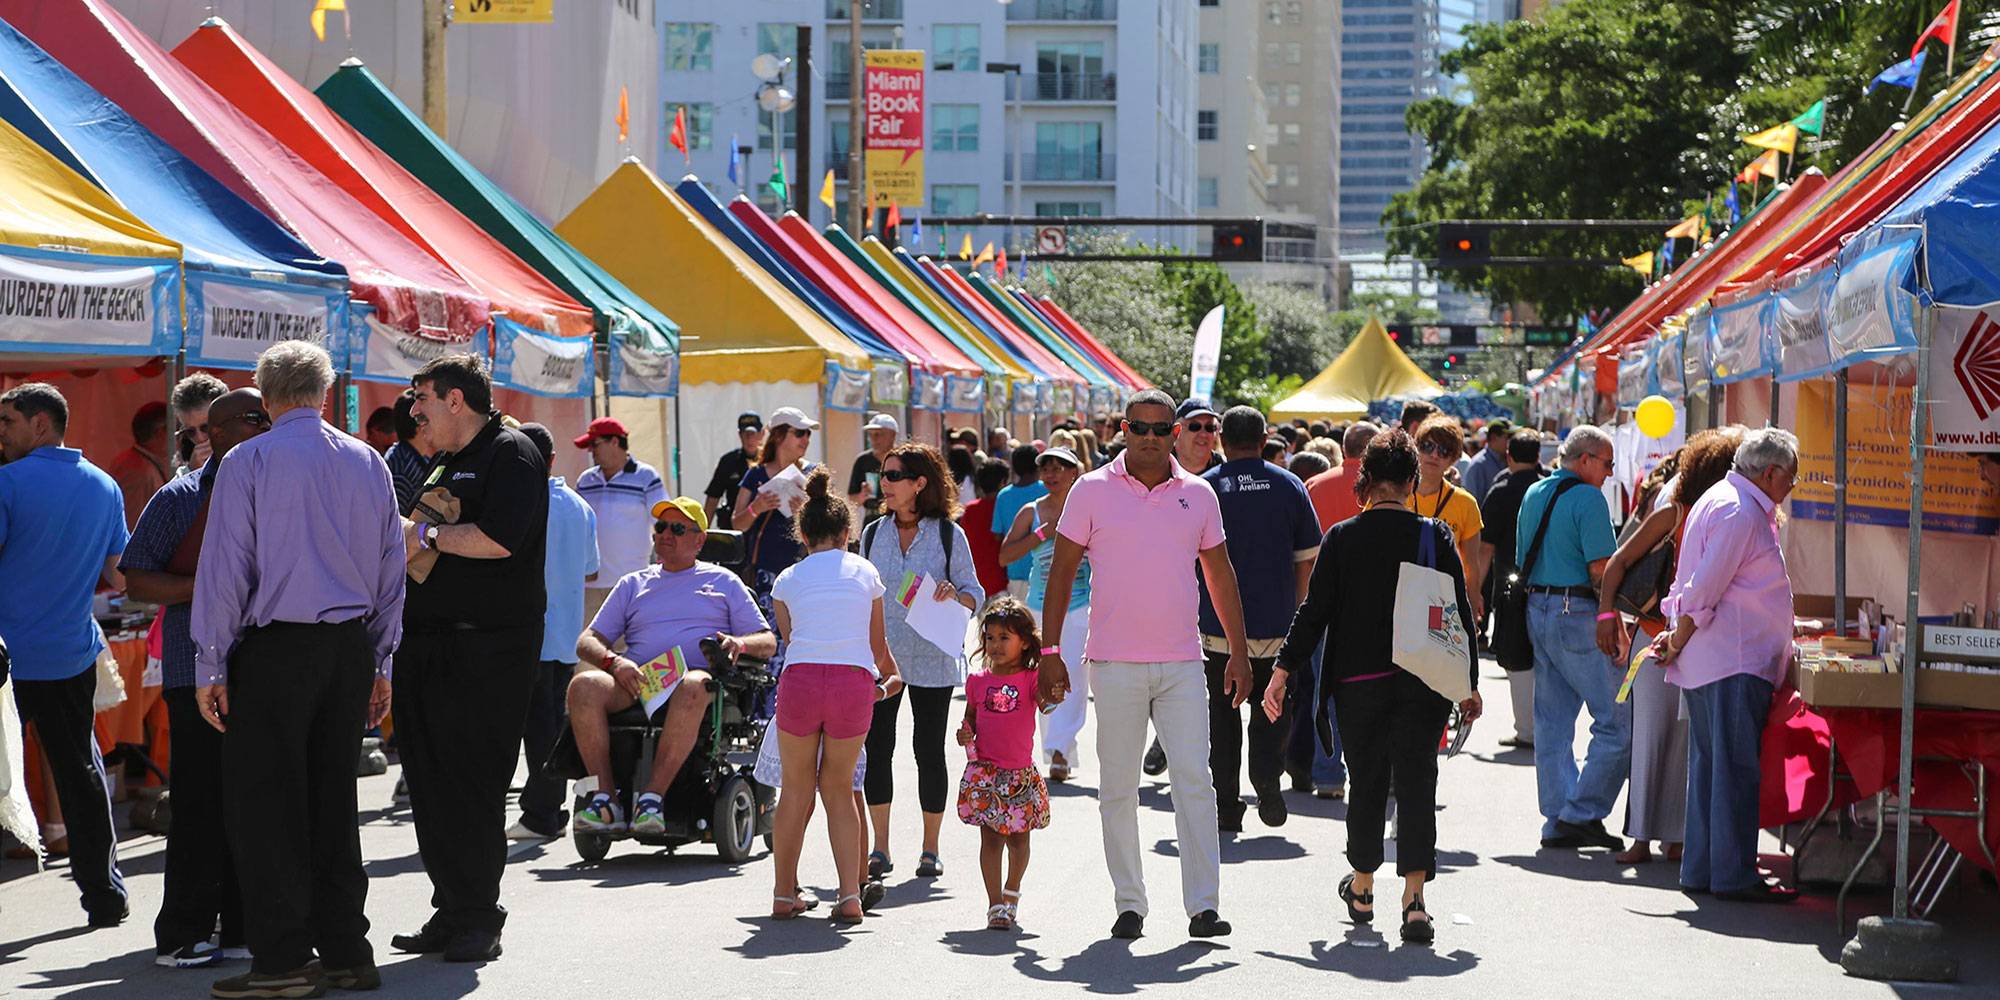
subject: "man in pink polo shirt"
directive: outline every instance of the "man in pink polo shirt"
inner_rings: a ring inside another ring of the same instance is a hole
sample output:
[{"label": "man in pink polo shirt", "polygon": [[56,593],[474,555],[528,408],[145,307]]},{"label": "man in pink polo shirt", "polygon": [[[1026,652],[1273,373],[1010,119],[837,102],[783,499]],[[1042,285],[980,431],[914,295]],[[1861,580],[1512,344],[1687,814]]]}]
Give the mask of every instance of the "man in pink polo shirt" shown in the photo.
[{"label": "man in pink polo shirt", "polygon": [[[1226,550],[1219,503],[1209,484],[1174,461],[1170,449],[1177,426],[1173,398],[1155,389],[1132,397],[1124,417],[1126,448],[1116,460],[1076,481],[1061,516],[1042,612],[1043,636],[1060,637],[1078,564],[1088,553],[1093,573],[1090,631],[1083,651],[1096,701],[1102,835],[1119,914],[1111,934],[1124,939],[1139,938],[1147,910],[1138,837],[1137,806],[1140,765],[1149,720],[1158,733],[1169,760],[1184,897],[1191,937],[1217,937],[1231,932],[1218,913],[1220,851],[1216,799],[1209,769],[1209,728],[1205,669],[1198,629],[1198,558],[1230,648],[1223,687],[1236,707],[1249,695],[1252,679],[1236,579]],[[1054,644],[1041,650],[1039,702],[1059,704],[1070,690],[1064,650]]]}]

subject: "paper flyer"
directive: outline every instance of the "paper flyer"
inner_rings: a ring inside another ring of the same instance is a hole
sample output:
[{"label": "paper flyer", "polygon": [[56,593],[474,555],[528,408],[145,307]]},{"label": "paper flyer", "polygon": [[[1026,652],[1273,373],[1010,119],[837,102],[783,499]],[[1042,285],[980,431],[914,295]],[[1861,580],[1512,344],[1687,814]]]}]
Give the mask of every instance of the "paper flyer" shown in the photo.
[{"label": "paper flyer", "polygon": [[917,583],[923,578],[914,572],[906,572],[902,580],[893,593],[896,602],[905,608],[910,608],[919,592]]},{"label": "paper flyer", "polygon": [[794,516],[805,498],[805,474],[798,466],[794,465],[786,468],[767,482],[763,488],[778,498],[781,512],[788,517]]},{"label": "paper flyer", "polygon": [[688,659],[679,646],[675,646],[647,663],[640,665],[641,676],[639,698],[644,703],[644,711],[649,717],[665,704],[689,669]]},{"label": "paper flyer", "polygon": [[966,634],[972,613],[956,599],[940,601],[934,599],[936,584],[926,576],[907,572],[893,593],[894,599],[908,610],[905,623],[922,638],[955,657],[963,655]]},{"label": "paper flyer", "polygon": [[1615,700],[1621,704],[1628,701],[1637,675],[1643,663],[1653,656],[1650,643],[1642,643],[1634,641],[1634,650]]}]

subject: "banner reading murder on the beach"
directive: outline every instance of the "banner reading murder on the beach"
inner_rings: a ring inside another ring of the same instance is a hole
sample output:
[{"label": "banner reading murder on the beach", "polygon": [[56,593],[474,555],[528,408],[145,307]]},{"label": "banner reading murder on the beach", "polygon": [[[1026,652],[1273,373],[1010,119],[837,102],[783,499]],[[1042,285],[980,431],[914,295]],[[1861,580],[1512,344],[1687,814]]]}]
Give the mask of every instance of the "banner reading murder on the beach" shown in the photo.
[{"label": "banner reading murder on the beach", "polygon": [[[1848,518],[1851,523],[1907,527],[1912,480],[1910,458],[1911,388],[1853,382],[1849,388],[1848,425]],[[2000,495],[1979,479],[1975,456],[1932,450],[1925,461],[1924,530],[1986,535],[2000,529]],[[1831,522],[1834,509],[1834,413],[1831,381],[1800,382],[1796,427],[1800,442],[1800,468],[1791,503],[1793,517]]]},{"label": "banner reading murder on the beach", "polygon": [[252,370],[260,353],[281,341],[305,340],[327,348],[334,357],[341,357],[341,347],[335,339],[343,329],[345,295],[331,290],[306,286],[287,287],[214,275],[190,275],[186,300],[188,365]]},{"label": "banner reading murder on the beach", "polygon": [[12,247],[0,256],[0,350],[161,357],[175,353],[179,312],[174,306],[179,263],[171,259],[144,260]]},{"label": "banner reading murder on the beach", "polygon": [[924,181],[925,132],[924,115],[924,51],[873,49],[864,52],[865,120],[864,154],[867,185],[881,206],[926,204]]}]

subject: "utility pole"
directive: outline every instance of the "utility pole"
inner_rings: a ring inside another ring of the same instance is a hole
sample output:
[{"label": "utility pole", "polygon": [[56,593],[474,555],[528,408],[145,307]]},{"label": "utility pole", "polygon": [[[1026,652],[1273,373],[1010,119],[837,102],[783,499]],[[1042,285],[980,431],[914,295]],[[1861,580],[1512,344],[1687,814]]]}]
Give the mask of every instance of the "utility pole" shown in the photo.
[{"label": "utility pole", "polygon": [[422,65],[423,77],[422,110],[425,123],[440,139],[447,141],[446,31],[451,16],[451,0],[423,0],[422,47]]},{"label": "utility pole", "polygon": [[[794,211],[804,219],[811,219],[811,203],[813,198],[811,144],[812,108],[813,104],[812,27],[802,24],[797,27],[795,60],[795,104],[794,111],[796,176],[792,178],[789,189]],[[782,139],[773,122],[774,156],[783,159]]]},{"label": "utility pole", "polygon": [[848,129],[848,211],[847,231],[857,240],[863,232],[863,213],[872,209],[865,201],[866,184],[863,149],[863,138],[865,130],[865,75],[861,34],[864,0],[849,0],[850,20],[849,54],[850,60],[850,117]]}]

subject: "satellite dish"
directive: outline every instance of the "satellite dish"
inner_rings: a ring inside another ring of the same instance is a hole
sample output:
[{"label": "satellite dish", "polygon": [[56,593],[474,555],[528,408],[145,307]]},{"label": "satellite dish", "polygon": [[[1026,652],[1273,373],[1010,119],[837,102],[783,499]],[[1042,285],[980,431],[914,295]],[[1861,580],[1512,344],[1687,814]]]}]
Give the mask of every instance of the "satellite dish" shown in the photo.
[{"label": "satellite dish", "polygon": [[775,82],[779,80],[789,60],[770,53],[758,54],[751,64],[751,70],[756,77],[765,82]]},{"label": "satellite dish", "polygon": [[760,108],[767,113],[783,113],[791,110],[795,102],[793,93],[787,89],[773,84],[767,84],[759,90],[757,97]]}]

